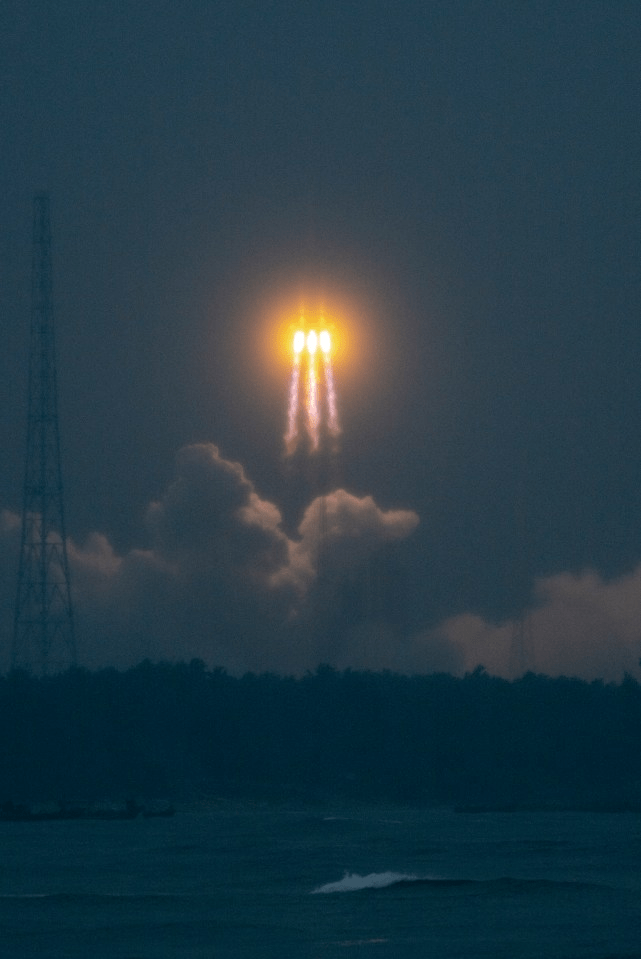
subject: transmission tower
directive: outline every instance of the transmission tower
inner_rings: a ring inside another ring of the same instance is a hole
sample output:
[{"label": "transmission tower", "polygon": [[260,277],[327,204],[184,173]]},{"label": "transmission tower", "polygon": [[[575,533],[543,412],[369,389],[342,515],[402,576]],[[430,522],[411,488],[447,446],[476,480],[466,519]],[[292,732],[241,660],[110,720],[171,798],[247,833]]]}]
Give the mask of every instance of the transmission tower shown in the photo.
[{"label": "transmission tower", "polygon": [[43,675],[63,670],[76,663],[74,627],[65,532],[57,402],[54,324],[52,293],[51,241],[48,194],[37,194],[34,199],[33,232],[32,291],[28,387],[27,445],[24,478],[21,544],[20,549],[11,666]]},{"label": "transmission tower", "polygon": [[[508,666],[511,680],[518,679],[535,668],[534,659],[534,636],[531,616],[528,608],[529,596],[512,623]],[[530,538],[531,516],[529,511],[526,507],[527,493],[524,473],[522,472],[517,484],[514,509],[514,527],[517,539],[517,554],[514,568],[524,583],[529,582],[531,578]]]},{"label": "transmission tower", "polygon": [[520,678],[526,673],[534,669],[533,654],[533,645],[532,626],[530,616],[527,610],[522,610],[512,624],[510,647],[510,660],[509,664],[510,676],[513,680]]}]

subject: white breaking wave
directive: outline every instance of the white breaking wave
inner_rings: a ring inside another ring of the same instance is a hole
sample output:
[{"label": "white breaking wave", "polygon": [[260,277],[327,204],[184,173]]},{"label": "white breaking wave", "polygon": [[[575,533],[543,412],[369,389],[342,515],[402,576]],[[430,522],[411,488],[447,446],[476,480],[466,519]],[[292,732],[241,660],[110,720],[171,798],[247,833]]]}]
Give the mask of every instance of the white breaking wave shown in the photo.
[{"label": "white breaking wave", "polygon": [[382,873],[372,873],[364,876],[353,873],[346,873],[341,880],[325,884],[313,890],[313,894],[320,893],[349,892],[370,888],[383,888],[404,881],[410,882],[418,880],[418,876],[387,871]]}]

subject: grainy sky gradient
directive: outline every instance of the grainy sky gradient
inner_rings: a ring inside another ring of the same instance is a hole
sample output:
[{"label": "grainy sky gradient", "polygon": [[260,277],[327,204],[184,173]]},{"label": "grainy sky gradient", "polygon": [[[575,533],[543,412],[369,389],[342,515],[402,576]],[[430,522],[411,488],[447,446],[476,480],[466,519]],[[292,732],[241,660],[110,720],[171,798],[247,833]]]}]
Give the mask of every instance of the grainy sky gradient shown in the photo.
[{"label": "grainy sky gradient", "polygon": [[[426,2],[197,2],[133,4],[5,0],[0,10],[0,199],[1,433],[0,508],[5,509],[2,543],[3,648],[8,651],[25,439],[32,196],[40,188],[51,193],[63,466],[82,648],[87,664],[194,655],[234,668],[306,669],[323,657],[342,665],[463,671],[480,663],[508,675],[511,619],[531,608],[533,668],[616,679],[641,656],[641,267],[641,9],[636,1]],[[337,512],[335,559],[353,555],[354,569],[366,561],[345,546],[377,530],[364,555],[381,545],[397,602],[350,618],[334,598],[334,620],[318,627],[322,590],[316,566],[308,573],[306,613],[284,594],[292,552],[305,553],[304,511],[313,498],[282,467],[287,371],[274,357],[271,331],[301,294],[324,297],[344,314],[351,349],[336,374],[344,431],[339,483],[350,496]],[[197,506],[167,587],[169,546],[156,521],[171,512],[177,482]],[[244,521],[210,495],[222,475],[261,503],[259,539],[236,535]],[[234,587],[216,571],[225,514],[228,540],[244,553]],[[406,517],[402,537],[386,538],[397,511]]]}]

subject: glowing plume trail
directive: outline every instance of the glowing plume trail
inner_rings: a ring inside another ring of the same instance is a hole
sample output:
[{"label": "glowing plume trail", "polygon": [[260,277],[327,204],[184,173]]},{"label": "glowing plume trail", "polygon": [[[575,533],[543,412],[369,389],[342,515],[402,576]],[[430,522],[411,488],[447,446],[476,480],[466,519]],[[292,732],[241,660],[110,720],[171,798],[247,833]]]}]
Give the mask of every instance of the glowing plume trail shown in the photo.
[{"label": "glowing plume trail", "polygon": [[298,415],[300,368],[300,351],[295,354],[294,363],[290,385],[288,411],[288,426],[285,441],[287,452],[292,453],[296,445],[298,430]]},{"label": "glowing plume trail", "polygon": [[328,331],[323,331],[320,335],[320,343],[323,354],[327,400],[328,414],[328,429],[331,435],[336,436],[340,433],[340,428],[338,417],[336,398],[330,354],[330,337]]},{"label": "glowing plume trail", "polygon": [[307,338],[307,347],[309,355],[307,385],[307,428],[313,451],[317,450],[319,445],[319,426],[320,420],[318,402],[318,385],[316,371],[316,359],[317,337],[315,332],[311,331]]},{"label": "glowing plume trail", "polygon": [[[301,404],[305,412],[305,427],[310,443],[310,452],[314,453],[320,449],[321,420],[325,414],[327,418],[326,427],[327,433],[335,439],[341,432],[338,415],[331,357],[332,343],[329,331],[322,326],[305,331],[305,317],[301,316],[300,325],[293,337],[293,365],[289,391],[287,429],[284,437],[287,456],[294,454],[299,442]],[[323,366],[323,381],[319,378],[321,361]]]}]

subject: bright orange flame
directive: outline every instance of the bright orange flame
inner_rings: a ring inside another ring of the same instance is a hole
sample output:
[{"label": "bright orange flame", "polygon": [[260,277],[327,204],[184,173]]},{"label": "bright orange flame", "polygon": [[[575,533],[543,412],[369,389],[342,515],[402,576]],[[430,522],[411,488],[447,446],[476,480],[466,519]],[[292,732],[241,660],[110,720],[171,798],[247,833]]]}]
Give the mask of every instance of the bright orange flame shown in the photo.
[{"label": "bright orange flame", "polygon": [[333,316],[328,314],[323,306],[310,314],[301,307],[290,319],[288,327],[282,327],[282,334],[277,340],[290,365],[291,375],[289,389],[286,431],[284,436],[286,455],[293,455],[301,439],[301,431],[306,433],[309,442],[308,451],[313,454],[321,448],[321,440],[328,445],[329,452],[337,451],[337,440],[341,433],[334,379],[333,364],[344,362],[346,343],[346,331]]}]

